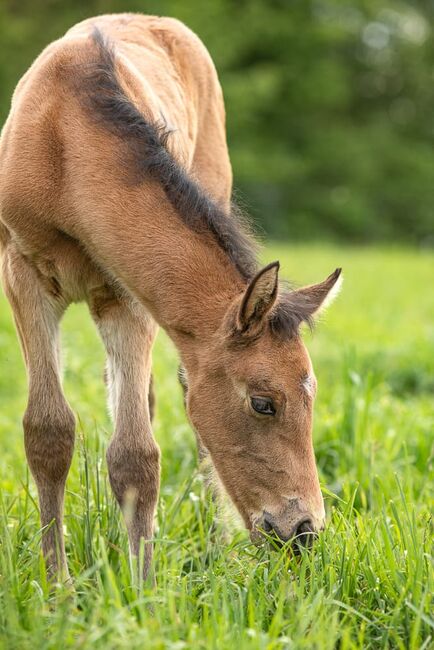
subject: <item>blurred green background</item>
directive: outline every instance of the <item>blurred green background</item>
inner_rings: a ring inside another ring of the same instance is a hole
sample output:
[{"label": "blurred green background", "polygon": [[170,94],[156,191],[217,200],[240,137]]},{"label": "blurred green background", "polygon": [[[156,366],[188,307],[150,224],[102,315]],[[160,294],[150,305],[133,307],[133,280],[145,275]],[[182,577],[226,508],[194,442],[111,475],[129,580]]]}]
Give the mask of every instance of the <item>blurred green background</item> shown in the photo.
[{"label": "blurred green background", "polygon": [[434,245],[434,181],[433,177],[434,105],[434,1],[388,0],[213,0],[206,3],[190,0],[0,0],[0,124],[6,118],[14,85],[46,43],[60,36],[69,26],[87,17],[107,12],[134,11],[174,16],[184,21],[204,40],[216,64],[224,90],[228,117],[228,135],[238,196],[268,235],[293,239],[331,239],[357,242],[398,240],[425,246]]}]

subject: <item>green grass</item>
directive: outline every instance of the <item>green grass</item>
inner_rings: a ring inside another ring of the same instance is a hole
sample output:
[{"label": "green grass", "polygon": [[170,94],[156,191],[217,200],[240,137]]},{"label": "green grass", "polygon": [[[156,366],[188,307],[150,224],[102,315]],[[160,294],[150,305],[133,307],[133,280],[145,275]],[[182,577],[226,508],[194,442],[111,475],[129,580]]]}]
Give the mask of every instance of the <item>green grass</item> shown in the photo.
[{"label": "green grass", "polygon": [[281,259],[283,273],[301,283],[320,280],[337,266],[344,266],[345,279],[343,292],[313,336],[305,333],[319,382],[314,434],[317,459],[328,510],[328,526],[312,552],[295,559],[278,552],[254,549],[244,531],[226,532],[223,524],[214,525],[217,515],[197,471],[194,438],[185,417],[176,377],[177,359],[172,344],[160,334],[154,356],[158,408],[154,431],[162,450],[162,483],[155,548],[156,590],[143,590],[131,576],[124,526],[108,487],[105,451],[111,428],[105,407],[102,349],[84,305],[71,307],[64,321],[65,390],[79,420],[75,458],[67,486],[65,526],[69,567],[75,583],[75,594],[62,587],[49,591],[39,551],[40,536],[35,490],[27,471],[20,424],[26,398],[25,373],[8,306],[3,296],[0,300],[0,646],[10,649],[43,648],[173,648],[277,649],[282,648],[409,648],[413,650],[433,647],[432,595],[434,591],[431,550],[433,392],[434,384],[434,334],[433,255],[425,252],[397,249],[274,246],[266,251],[266,260]]}]

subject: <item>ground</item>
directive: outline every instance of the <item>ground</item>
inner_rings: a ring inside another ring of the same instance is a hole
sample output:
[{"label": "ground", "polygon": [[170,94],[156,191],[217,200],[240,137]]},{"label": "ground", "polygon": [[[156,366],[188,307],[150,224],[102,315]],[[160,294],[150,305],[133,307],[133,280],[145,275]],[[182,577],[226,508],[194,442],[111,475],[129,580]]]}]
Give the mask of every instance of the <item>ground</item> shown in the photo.
[{"label": "ground", "polygon": [[434,257],[430,252],[389,248],[352,248],[336,246],[274,246],[265,249],[264,260],[280,259],[283,275],[302,283],[321,280],[338,265],[344,268],[343,292],[313,334],[305,333],[318,379],[319,391],[315,409],[315,449],[328,512],[328,527],[312,551],[294,559],[283,553],[254,549],[243,530],[228,532],[208,497],[197,469],[194,437],[184,415],[181,392],[176,379],[177,360],[173,345],[161,334],[153,352],[158,405],[154,431],[162,450],[162,484],[155,544],[156,590],[146,590],[132,581],[124,527],[108,487],[105,451],[111,428],[105,405],[102,349],[84,305],[72,307],[63,325],[66,394],[79,419],[76,452],[67,487],[65,529],[70,569],[76,592],[60,587],[53,592],[48,589],[39,550],[40,535],[35,490],[24,460],[21,421],[26,399],[25,373],[6,298],[0,296],[0,644],[4,649],[80,648],[265,649],[398,648],[425,649],[433,647],[432,595],[434,591],[431,550],[432,470],[434,362]]}]

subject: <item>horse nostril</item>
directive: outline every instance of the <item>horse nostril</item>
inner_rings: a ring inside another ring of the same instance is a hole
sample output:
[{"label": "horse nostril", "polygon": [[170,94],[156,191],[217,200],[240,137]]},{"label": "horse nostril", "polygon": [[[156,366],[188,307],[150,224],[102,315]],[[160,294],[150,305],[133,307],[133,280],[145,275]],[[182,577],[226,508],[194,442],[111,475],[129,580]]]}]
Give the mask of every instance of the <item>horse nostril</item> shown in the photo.
[{"label": "horse nostril", "polygon": [[294,542],[299,546],[308,547],[312,546],[313,541],[316,536],[316,533],[312,522],[309,518],[308,520],[304,520],[297,525],[295,532],[294,538]]},{"label": "horse nostril", "polygon": [[269,533],[270,533],[274,530],[273,527],[272,523],[266,518],[264,518],[263,521],[263,528],[264,532]]},{"label": "horse nostril", "polygon": [[264,517],[262,523],[262,529],[265,534],[270,538],[271,543],[274,548],[281,548],[287,540],[282,535],[276,523],[274,523],[272,518]]}]

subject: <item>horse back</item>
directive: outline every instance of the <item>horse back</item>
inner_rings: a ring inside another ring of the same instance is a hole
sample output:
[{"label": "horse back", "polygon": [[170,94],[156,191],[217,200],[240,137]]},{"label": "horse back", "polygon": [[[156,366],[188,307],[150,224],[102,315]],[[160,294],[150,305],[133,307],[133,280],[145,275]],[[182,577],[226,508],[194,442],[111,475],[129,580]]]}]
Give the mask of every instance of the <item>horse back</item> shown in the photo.
[{"label": "horse back", "polygon": [[231,183],[231,173],[225,138],[223,99],[215,68],[206,49],[197,36],[176,19],[131,14],[103,16],[83,21],[45,49],[20,81],[13,96],[11,111],[0,139],[0,218],[2,222],[1,239],[5,239],[6,229],[25,239],[32,235],[37,240],[46,241],[48,229],[60,230],[79,239],[80,221],[87,218],[85,212],[91,213],[99,192],[101,201],[109,195],[119,197],[127,192],[120,163],[120,142],[97,124],[83,106],[82,90],[89,69],[98,63],[98,53],[92,34],[96,28],[111,42],[116,52],[117,73],[125,91],[146,118],[155,123],[162,123],[171,133],[168,145],[174,155],[212,194],[217,195],[221,185],[224,200],[228,200]]}]

